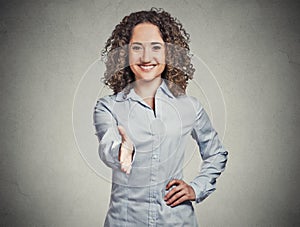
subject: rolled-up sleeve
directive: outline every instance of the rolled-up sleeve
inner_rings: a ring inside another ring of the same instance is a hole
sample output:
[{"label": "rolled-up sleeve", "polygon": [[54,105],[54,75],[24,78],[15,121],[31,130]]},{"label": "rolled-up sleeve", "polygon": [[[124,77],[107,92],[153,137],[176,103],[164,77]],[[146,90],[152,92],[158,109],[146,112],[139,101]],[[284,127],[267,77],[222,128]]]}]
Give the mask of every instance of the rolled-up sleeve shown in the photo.
[{"label": "rolled-up sleeve", "polygon": [[224,147],[218,137],[217,133],[214,129],[207,114],[204,109],[201,105],[199,101],[195,100],[196,116],[194,126],[192,132],[192,136],[196,141],[199,147],[201,156],[203,160],[202,166],[200,170],[199,174],[190,184],[194,190],[196,195],[196,204],[202,201],[212,193],[216,188],[216,180],[219,176],[224,170],[226,165],[228,152]]},{"label": "rolled-up sleeve", "polygon": [[107,96],[106,98],[102,98],[98,100],[94,110],[93,118],[96,131],[95,135],[98,137],[99,144],[98,149],[99,155],[101,159],[108,167],[115,168],[120,168],[120,163],[118,159],[120,146],[122,141],[121,142],[121,137],[118,132],[117,126],[117,122],[114,117],[110,111],[110,103]]}]

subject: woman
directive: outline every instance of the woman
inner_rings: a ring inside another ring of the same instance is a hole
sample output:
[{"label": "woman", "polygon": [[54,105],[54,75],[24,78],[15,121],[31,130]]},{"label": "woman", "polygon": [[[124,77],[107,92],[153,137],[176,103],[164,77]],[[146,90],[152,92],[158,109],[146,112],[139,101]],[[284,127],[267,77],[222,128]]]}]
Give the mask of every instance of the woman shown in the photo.
[{"label": "woman", "polygon": [[[94,109],[94,123],[99,141],[99,154],[102,161],[113,170],[110,206],[105,221],[105,226],[198,226],[191,200],[198,203],[204,199],[215,189],[216,179],[224,169],[227,159],[227,152],[219,140],[216,132],[213,128],[206,113],[198,100],[185,94],[188,80],[192,78],[194,70],[189,53],[189,35],[182,27],[181,23],[165,11],[153,8],[149,11],[139,11],[126,16],[115,28],[107,42],[102,54],[106,57],[106,70],[103,81],[113,90],[114,94],[99,99]],[[182,169],[185,148],[187,139],[190,135],[197,141],[201,156],[204,161],[199,174],[192,182],[187,183],[183,180]]]}]

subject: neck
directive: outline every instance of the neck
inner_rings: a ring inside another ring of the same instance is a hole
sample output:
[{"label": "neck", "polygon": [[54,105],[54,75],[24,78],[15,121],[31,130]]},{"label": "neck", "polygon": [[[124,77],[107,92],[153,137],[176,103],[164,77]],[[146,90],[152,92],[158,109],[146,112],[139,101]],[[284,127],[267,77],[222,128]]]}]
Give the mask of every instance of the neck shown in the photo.
[{"label": "neck", "polygon": [[152,98],[155,96],[156,92],[162,81],[161,77],[158,77],[153,80],[149,81],[143,80],[139,80],[135,81],[134,89],[137,94],[143,99],[147,99]]}]

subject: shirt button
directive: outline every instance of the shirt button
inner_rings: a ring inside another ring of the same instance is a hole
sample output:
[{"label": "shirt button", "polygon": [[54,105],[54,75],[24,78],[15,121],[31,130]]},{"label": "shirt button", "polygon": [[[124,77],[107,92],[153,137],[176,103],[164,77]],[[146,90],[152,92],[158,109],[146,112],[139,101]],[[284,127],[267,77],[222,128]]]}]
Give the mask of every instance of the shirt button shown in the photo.
[{"label": "shirt button", "polygon": [[155,154],[154,156],[153,154],[153,159],[157,159],[158,157],[159,156]]}]

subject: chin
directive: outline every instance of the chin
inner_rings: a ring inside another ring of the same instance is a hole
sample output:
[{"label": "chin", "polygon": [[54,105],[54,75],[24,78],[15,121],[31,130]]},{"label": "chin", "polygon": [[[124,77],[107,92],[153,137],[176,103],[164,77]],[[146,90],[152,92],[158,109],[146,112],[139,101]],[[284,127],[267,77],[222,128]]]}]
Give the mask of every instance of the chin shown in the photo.
[{"label": "chin", "polygon": [[134,77],[136,78],[134,79],[143,81],[147,82],[150,82],[161,78],[161,75],[153,76],[141,76],[139,75]]}]

